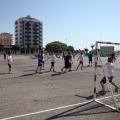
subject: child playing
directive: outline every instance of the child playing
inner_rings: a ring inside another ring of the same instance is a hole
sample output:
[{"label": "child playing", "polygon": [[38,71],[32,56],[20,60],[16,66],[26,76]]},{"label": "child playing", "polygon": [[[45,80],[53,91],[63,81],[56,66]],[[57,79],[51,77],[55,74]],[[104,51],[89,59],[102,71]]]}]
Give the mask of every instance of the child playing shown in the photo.
[{"label": "child playing", "polygon": [[41,55],[39,52],[38,57],[38,64],[37,68],[35,72],[38,73],[38,68],[40,72],[39,72],[41,75],[41,71],[43,62],[43,51],[41,51]]},{"label": "child playing", "polygon": [[89,64],[88,66],[90,66],[90,63],[92,67],[92,53],[91,52],[88,54]]},{"label": "child playing", "polygon": [[[118,86],[112,81],[114,76],[114,71],[113,70],[114,66],[112,62],[114,61],[110,58],[108,58],[108,62],[107,63],[103,65],[104,71],[105,69],[106,74],[107,75],[103,77],[101,81],[100,82],[102,89],[100,92],[101,94],[105,94],[106,93],[104,84],[106,83],[106,77],[107,76],[109,81],[115,88],[115,92],[118,92]],[[103,66],[98,65],[96,66],[101,67]]]},{"label": "child playing", "polygon": [[66,55],[64,59],[65,61],[65,66],[62,68],[61,69],[62,73],[64,68],[65,68],[65,70],[64,72],[66,73],[68,68],[70,68],[71,55],[71,53],[69,51],[67,57]]},{"label": "child playing", "polygon": [[79,60],[79,65],[78,63],[77,70],[81,64],[81,70],[83,70],[83,54],[82,51],[77,61]]},{"label": "child playing", "polygon": [[50,56],[51,64],[50,72],[51,70],[52,68],[55,73],[54,66],[56,57],[53,51],[52,52]]},{"label": "child playing", "polygon": [[9,73],[12,73],[11,68],[12,61],[12,57],[10,52],[8,52],[8,56],[7,59],[8,61]]}]

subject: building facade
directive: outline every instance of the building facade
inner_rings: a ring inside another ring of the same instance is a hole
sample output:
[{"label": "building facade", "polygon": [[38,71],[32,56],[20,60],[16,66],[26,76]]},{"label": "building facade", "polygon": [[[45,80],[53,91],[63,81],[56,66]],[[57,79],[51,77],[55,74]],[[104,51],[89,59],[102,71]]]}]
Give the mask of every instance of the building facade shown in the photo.
[{"label": "building facade", "polygon": [[12,45],[13,41],[13,35],[9,33],[1,33],[0,36],[0,45],[4,46],[8,46]]},{"label": "building facade", "polygon": [[29,16],[25,17],[23,17],[18,19],[18,20],[15,21],[15,44],[18,45],[23,46],[25,45],[30,46],[34,45],[38,47],[39,49],[43,47],[43,23],[40,21],[34,18],[32,18]]}]

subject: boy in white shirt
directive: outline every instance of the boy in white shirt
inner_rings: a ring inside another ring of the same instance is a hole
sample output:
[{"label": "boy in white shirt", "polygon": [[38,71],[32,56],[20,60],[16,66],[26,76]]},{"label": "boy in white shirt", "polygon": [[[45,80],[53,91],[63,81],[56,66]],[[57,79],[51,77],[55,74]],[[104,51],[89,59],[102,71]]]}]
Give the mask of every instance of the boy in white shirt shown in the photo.
[{"label": "boy in white shirt", "polygon": [[49,58],[50,58],[51,64],[51,65],[50,72],[52,68],[55,73],[54,66],[56,57],[53,51],[52,52]]},{"label": "boy in white shirt", "polygon": [[77,70],[78,68],[81,64],[81,70],[83,70],[83,54],[82,51],[77,61],[79,60],[79,65],[78,63]]},{"label": "boy in white shirt", "polygon": [[41,53],[43,56],[43,65],[42,66],[44,71],[45,58],[45,55],[43,51],[41,51]]},{"label": "boy in white shirt", "polygon": [[11,70],[12,58],[11,54],[12,53],[8,52],[8,58],[7,56],[9,70],[9,73],[12,73]]},{"label": "boy in white shirt", "polygon": [[[105,70],[106,76],[105,75],[100,82],[102,89],[100,92],[101,94],[105,94],[106,93],[104,84],[106,83],[106,77],[107,75],[109,81],[115,88],[115,92],[118,92],[118,87],[112,80],[114,76],[114,71],[113,70],[114,66],[112,62],[114,61],[110,58],[108,58],[108,62],[107,63],[103,65],[104,70]],[[97,65],[98,67],[102,67],[103,66]]]}]

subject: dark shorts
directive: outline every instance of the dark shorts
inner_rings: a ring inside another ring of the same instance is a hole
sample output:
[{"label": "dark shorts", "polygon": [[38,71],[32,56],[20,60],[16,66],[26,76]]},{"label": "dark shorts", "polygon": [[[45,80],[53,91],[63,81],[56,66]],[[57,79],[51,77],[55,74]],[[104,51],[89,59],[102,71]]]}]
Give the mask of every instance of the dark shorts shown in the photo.
[{"label": "dark shorts", "polygon": [[71,64],[70,62],[68,67],[70,67],[71,69]]},{"label": "dark shorts", "polygon": [[38,67],[42,67],[42,63],[38,63]]},{"label": "dark shorts", "polygon": [[[101,82],[105,84],[106,82],[106,77],[104,76],[101,81]],[[114,77],[108,77],[109,82],[111,83],[113,78]]]},{"label": "dark shorts", "polygon": [[54,66],[55,62],[51,62],[51,66]]},{"label": "dark shorts", "polygon": [[65,62],[65,68],[67,69],[69,66],[69,62]]},{"label": "dark shorts", "polygon": [[9,62],[8,64],[9,68],[11,68],[11,64]]},{"label": "dark shorts", "polygon": [[92,62],[92,59],[89,59],[89,62]]}]

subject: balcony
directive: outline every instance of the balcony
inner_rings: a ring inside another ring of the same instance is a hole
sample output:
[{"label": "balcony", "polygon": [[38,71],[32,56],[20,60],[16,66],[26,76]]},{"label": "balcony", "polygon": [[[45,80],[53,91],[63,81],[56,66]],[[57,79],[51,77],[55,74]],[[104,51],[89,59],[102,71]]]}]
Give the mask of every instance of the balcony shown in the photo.
[{"label": "balcony", "polygon": [[25,34],[25,37],[31,37],[31,34]]},{"label": "balcony", "polygon": [[33,39],[39,39],[39,37],[35,37],[34,35]]},{"label": "balcony", "polygon": [[25,30],[31,30],[31,28],[29,27],[25,27]]},{"label": "balcony", "polygon": [[31,32],[32,31],[29,30],[25,31],[25,33],[26,35],[26,33],[31,34]]},{"label": "balcony", "polygon": [[39,36],[39,32],[33,32],[33,34],[38,34]]},{"label": "balcony", "polygon": [[25,39],[25,42],[28,42],[26,43],[30,42],[31,44],[31,39]]},{"label": "balcony", "polygon": [[31,26],[31,24],[25,24],[25,26]]},{"label": "balcony", "polygon": [[14,27],[17,29],[18,27],[19,26]]},{"label": "balcony", "polygon": [[36,42],[34,42],[33,45],[38,45],[38,43]]},{"label": "balcony", "polygon": [[36,42],[40,41],[37,39],[33,39],[33,42],[36,41],[34,42],[38,41]]},{"label": "balcony", "polygon": [[38,28],[39,24],[38,23],[34,23],[33,26],[37,26]]}]

